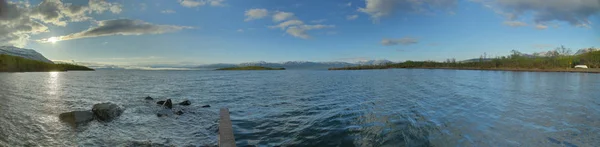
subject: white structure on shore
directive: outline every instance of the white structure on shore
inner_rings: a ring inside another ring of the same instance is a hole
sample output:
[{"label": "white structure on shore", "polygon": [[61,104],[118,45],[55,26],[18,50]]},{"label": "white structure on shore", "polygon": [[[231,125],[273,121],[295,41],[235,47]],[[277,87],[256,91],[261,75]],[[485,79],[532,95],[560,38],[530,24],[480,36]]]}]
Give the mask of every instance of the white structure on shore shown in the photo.
[{"label": "white structure on shore", "polygon": [[577,65],[573,68],[589,68],[585,65]]}]

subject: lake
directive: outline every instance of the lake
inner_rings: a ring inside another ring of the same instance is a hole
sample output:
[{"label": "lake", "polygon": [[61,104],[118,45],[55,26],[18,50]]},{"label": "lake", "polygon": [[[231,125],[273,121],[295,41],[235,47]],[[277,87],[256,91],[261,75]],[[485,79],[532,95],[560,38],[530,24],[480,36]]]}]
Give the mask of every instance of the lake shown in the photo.
[{"label": "lake", "polygon": [[[238,146],[252,145],[261,146],[600,146],[600,74],[454,70],[422,69],[391,69],[387,70],[342,71],[310,70],[262,71],[159,71],[103,70],[92,72],[72,72],[0,73],[0,146],[124,146],[136,141],[141,141],[180,146],[217,146],[217,127],[219,108],[226,107],[230,109],[234,132]],[[76,128],[59,121],[58,115],[63,112],[91,109],[92,105],[103,102],[113,102],[124,107],[125,111],[119,118],[109,123],[94,121]],[[186,112],[179,116],[157,117],[156,113],[163,110],[152,101],[143,100],[147,95],[159,100],[170,98],[176,103],[188,99],[193,103],[189,106],[174,106]],[[210,104],[210,109],[201,107]]]}]

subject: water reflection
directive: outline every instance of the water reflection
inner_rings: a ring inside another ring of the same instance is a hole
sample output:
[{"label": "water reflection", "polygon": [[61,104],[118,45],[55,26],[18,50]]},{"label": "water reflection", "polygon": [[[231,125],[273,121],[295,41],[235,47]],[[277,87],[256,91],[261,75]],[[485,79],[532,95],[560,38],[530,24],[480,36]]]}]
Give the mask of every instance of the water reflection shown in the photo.
[{"label": "water reflection", "polygon": [[47,87],[47,94],[51,95],[49,96],[54,96],[56,95],[58,90],[60,86],[60,82],[59,80],[60,76],[60,72],[49,72],[49,78],[48,78],[46,83]]}]

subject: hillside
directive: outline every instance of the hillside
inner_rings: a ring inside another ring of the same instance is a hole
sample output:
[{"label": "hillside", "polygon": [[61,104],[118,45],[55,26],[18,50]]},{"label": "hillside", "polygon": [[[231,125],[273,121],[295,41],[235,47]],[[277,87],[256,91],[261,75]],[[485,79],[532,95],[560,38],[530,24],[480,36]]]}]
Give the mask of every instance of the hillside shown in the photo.
[{"label": "hillside", "polygon": [[28,59],[40,61],[48,63],[54,63],[43,56],[43,55],[39,53],[34,50],[30,49],[25,49],[12,46],[0,46],[0,54],[4,54],[14,56],[22,57]]},{"label": "hillside", "polygon": [[11,55],[4,54],[0,54],[0,72],[34,72],[57,71],[72,71],[77,70],[88,71],[92,71],[93,69],[83,66],[76,65],[70,64],[57,64],[40,61]]}]

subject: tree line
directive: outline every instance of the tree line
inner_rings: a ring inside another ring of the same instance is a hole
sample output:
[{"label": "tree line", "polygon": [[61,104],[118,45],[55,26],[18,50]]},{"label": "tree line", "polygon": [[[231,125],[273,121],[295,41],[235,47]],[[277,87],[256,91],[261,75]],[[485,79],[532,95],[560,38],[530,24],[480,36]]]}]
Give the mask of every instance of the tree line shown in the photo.
[{"label": "tree line", "polygon": [[454,59],[448,59],[442,62],[432,61],[407,61],[400,63],[393,63],[384,65],[366,66],[360,66],[336,68],[330,68],[330,70],[349,70],[372,69],[403,68],[463,68],[486,69],[555,69],[573,68],[575,65],[579,65],[581,64],[586,65],[591,68],[600,68],[600,51],[596,48],[591,48],[581,49],[587,51],[587,52],[575,55],[573,55],[571,50],[562,46],[545,53],[535,53],[531,55],[525,54],[515,50],[512,50],[510,55],[491,58],[486,58],[487,55],[483,55],[477,60],[457,61]]}]

